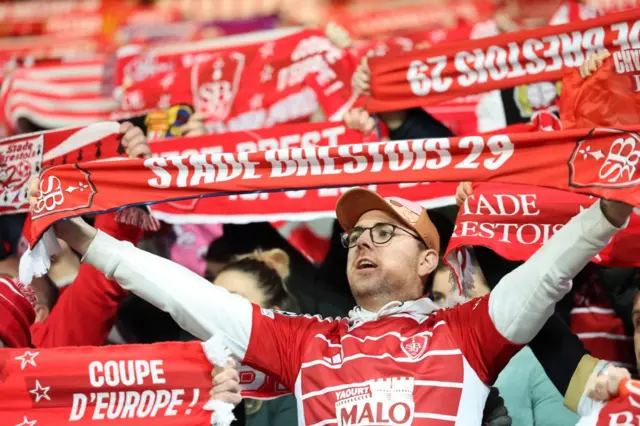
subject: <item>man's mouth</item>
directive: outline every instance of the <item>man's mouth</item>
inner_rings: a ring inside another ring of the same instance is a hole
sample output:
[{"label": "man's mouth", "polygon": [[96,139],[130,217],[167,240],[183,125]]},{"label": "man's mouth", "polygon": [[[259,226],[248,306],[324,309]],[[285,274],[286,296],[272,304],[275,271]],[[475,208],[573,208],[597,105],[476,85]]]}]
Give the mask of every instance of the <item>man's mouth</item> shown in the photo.
[{"label": "man's mouth", "polygon": [[377,264],[376,264],[371,260],[367,258],[360,258],[356,263],[356,269],[359,270],[364,270],[373,269],[377,268]]}]

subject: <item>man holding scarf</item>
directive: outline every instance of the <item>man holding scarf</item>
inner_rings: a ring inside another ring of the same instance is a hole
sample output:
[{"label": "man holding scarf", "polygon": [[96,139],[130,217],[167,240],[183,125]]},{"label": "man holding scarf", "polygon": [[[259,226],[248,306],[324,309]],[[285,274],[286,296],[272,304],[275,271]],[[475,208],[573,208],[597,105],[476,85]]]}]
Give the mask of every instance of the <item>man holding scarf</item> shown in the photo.
[{"label": "man holding scarf", "polygon": [[[535,336],[553,311],[554,304],[570,290],[572,279],[627,221],[632,210],[631,206],[603,200],[578,215],[541,248],[529,261],[505,277],[491,294],[450,309],[441,310],[423,295],[426,281],[438,264],[439,236],[426,211],[413,203],[399,199],[384,199],[364,189],[355,189],[344,194],[337,206],[337,218],[346,231],[342,240],[348,251],[347,274],[352,292],[359,305],[352,310],[348,319],[325,319],[261,309],[243,298],[213,286],[201,277],[167,260],[142,251],[96,230],[77,218],[56,224],[56,234],[84,257],[82,261],[91,264],[124,287],[171,314],[182,327],[204,341],[214,333],[222,337],[225,345],[240,362],[274,376],[295,393],[298,399],[300,424],[370,424],[391,419],[397,424],[480,424],[489,387],[512,356]],[[30,193],[32,203],[39,197],[37,180]]]}]

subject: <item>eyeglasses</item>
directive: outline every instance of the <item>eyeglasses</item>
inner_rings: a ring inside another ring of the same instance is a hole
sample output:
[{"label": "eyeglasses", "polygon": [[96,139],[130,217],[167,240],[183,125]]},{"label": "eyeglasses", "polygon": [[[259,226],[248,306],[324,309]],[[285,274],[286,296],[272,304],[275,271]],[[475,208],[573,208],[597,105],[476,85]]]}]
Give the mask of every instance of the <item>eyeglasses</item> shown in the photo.
[{"label": "eyeglasses", "polygon": [[355,227],[348,231],[343,233],[341,237],[341,243],[346,248],[351,248],[356,246],[358,240],[364,232],[368,230],[373,243],[379,245],[384,244],[390,241],[396,233],[396,229],[404,232],[417,240],[422,242],[421,238],[413,233],[399,226],[388,223],[377,223],[370,227]]}]

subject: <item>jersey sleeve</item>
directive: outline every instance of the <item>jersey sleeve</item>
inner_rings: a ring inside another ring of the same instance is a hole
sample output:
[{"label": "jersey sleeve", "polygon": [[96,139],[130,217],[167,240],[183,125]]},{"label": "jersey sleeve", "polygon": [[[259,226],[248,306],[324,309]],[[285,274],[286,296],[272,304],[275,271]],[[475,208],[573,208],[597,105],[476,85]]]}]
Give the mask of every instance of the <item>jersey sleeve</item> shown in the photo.
[{"label": "jersey sleeve", "polygon": [[314,334],[323,333],[322,324],[317,317],[311,317],[307,315],[300,315],[266,309],[253,305],[252,321],[253,327],[245,357],[241,364],[255,368],[280,380],[292,392],[301,366],[305,348],[310,345]]},{"label": "jersey sleeve", "polygon": [[510,360],[524,345],[512,343],[499,333],[489,315],[489,301],[491,294],[483,297],[474,299],[463,304],[441,311],[442,316],[467,361],[482,381],[489,386],[493,385],[498,375]]}]

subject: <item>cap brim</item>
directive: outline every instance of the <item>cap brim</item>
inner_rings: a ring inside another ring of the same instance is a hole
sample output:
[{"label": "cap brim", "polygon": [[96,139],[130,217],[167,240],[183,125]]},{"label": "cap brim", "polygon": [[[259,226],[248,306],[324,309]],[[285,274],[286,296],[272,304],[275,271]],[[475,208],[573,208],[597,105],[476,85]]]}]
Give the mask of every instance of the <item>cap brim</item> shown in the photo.
[{"label": "cap brim", "polygon": [[338,201],[336,207],[336,214],[338,222],[345,231],[351,229],[355,226],[362,215],[370,211],[375,210],[383,211],[391,215],[402,224],[412,229],[414,228],[408,221],[395,211],[391,205],[375,192],[362,188],[354,188],[343,194]]}]

